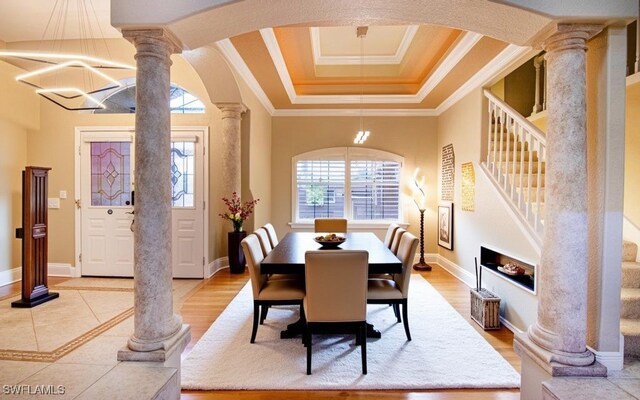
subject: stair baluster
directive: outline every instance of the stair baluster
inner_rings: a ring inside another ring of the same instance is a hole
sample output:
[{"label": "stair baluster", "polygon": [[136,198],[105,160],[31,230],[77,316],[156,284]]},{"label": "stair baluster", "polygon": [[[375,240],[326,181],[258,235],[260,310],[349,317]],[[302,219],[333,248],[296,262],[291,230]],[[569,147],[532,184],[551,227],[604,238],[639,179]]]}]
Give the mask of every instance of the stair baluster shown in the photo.
[{"label": "stair baluster", "polygon": [[543,222],[544,190],[544,167],[546,154],[545,147],[545,135],[536,127],[511,107],[498,98],[486,89],[484,93],[488,100],[488,115],[489,121],[487,154],[486,161],[483,165],[485,170],[499,190],[502,195],[516,213],[538,243],[542,242]]}]

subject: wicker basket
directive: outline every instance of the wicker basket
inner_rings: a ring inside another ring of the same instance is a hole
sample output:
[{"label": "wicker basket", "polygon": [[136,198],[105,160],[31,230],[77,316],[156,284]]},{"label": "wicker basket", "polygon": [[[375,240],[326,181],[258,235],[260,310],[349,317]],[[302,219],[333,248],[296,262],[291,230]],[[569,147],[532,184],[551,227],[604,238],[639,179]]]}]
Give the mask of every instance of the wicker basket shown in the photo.
[{"label": "wicker basket", "polygon": [[501,325],[500,324],[499,314],[500,310],[500,298],[491,292],[485,289],[479,291],[475,289],[471,289],[471,318],[481,326],[484,330],[499,329]]}]

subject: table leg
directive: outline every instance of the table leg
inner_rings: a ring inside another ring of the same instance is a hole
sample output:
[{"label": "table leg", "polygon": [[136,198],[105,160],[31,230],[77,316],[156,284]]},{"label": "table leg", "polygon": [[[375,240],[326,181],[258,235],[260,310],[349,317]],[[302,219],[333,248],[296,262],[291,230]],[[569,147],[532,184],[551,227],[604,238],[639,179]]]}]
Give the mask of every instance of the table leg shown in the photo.
[{"label": "table leg", "polygon": [[373,325],[374,324],[367,323],[366,326],[367,329],[366,330],[367,338],[381,338],[381,332],[375,329]]}]

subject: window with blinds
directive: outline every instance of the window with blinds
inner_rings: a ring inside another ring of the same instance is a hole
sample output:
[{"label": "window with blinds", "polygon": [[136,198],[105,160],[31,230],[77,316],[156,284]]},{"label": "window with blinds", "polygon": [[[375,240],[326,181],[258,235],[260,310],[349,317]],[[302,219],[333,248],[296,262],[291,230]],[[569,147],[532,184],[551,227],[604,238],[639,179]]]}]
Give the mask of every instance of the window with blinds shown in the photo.
[{"label": "window with blinds", "polygon": [[356,220],[399,220],[400,193],[400,177],[401,163],[393,161],[367,160],[352,160],[350,166],[351,188],[351,219]]},{"label": "window with blinds", "polygon": [[391,153],[369,149],[332,148],[310,152],[294,157],[294,221],[298,222],[318,218],[346,218],[356,221],[397,221],[401,219],[401,210],[400,187],[403,158]]},{"label": "window with blinds", "polygon": [[297,162],[297,189],[298,219],[333,218],[344,218],[345,192],[345,160],[301,160]]}]

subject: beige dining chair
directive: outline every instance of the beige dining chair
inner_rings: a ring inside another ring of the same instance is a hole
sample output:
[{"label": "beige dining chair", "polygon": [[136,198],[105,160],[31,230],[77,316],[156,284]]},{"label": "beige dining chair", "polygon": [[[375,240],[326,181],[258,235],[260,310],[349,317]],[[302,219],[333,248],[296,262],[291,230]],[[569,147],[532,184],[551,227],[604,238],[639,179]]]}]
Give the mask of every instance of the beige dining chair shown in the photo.
[{"label": "beige dining chair", "polygon": [[335,328],[344,328],[347,333],[356,333],[356,344],[361,345],[362,373],[367,375],[366,350],[366,319],[368,252],[363,250],[319,250],[305,252],[305,258],[306,294],[303,301],[303,307],[306,318],[306,328],[304,341],[307,347],[307,374],[311,375],[312,345],[312,334],[324,325],[331,324]]},{"label": "beige dining chair", "polygon": [[259,241],[260,247],[263,253],[263,257],[266,257],[273,249],[273,248],[270,241],[267,230],[263,228],[258,228],[254,233],[258,237]]},{"label": "beige dining chair", "polygon": [[392,279],[368,279],[368,285],[367,304],[392,304],[398,323],[402,322],[400,315],[400,306],[402,306],[402,317],[404,320],[404,327],[407,338],[410,342],[411,337],[408,320],[408,303],[409,285],[413,261],[419,241],[413,234],[407,232],[403,234],[399,244],[398,257],[402,262],[402,272],[398,274],[394,274]]},{"label": "beige dining chair", "polygon": [[273,305],[300,305],[302,308],[302,303],[305,293],[304,283],[299,280],[269,280],[265,274],[261,274],[260,269],[261,263],[264,258],[258,237],[254,234],[250,234],[246,238],[242,240],[241,244],[247,263],[249,270],[254,302],[253,303],[254,307],[253,324],[250,343],[254,343],[256,337],[261,308],[264,310]]},{"label": "beige dining chair", "polygon": [[398,252],[400,241],[403,235],[407,232],[406,230],[402,228],[398,228],[395,233],[393,239],[391,243],[390,250],[397,256]]},{"label": "beige dining chair", "polygon": [[347,219],[331,218],[319,218],[314,220],[314,227],[315,232],[339,233],[347,233]]},{"label": "beige dining chair", "polygon": [[394,223],[393,223],[391,224],[390,224],[386,233],[385,238],[383,242],[387,248],[391,248],[391,245],[396,232],[399,227],[400,226]]},{"label": "beige dining chair", "polygon": [[272,248],[275,248],[278,244],[279,243],[277,235],[275,230],[272,224],[271,223],[267,223],[261,228],[263,228],[267,231]]}]

